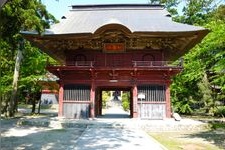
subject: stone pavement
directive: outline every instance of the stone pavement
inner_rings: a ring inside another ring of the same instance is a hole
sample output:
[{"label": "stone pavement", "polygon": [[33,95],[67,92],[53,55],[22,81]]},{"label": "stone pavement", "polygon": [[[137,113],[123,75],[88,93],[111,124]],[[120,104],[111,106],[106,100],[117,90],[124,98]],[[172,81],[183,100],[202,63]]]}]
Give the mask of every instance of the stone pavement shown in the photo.
[{"label": "stone pavement", "polygon": [[135,130],[116,128],[87,128],[81,136],[77,141],[74,148],[76,150],[125,150],[129,149],[142,150],[161,150],[165,149],[165,148],[161,146],[161,145],[148,135],[144,132],[140,130]]},{"label": "stone pavement", "polygon": [[79,120],[58,118],[54,117],[40,118],[36,118],[18,119],[16,124],[16,120],[8,122],[5,119],[3,128],[1,129],[2,143],[0,147],[1,150],[16,149],[27,149],[34,150],[38,149],[47,150],[47,149],[58,150],[64,149],[69,150],[117,150],[130,149],[143,150],[147,149],[160,150],[166,149],[143,131],[135,126],[132,125],[132,122],[136,122],[138,121],[128,118],[129,114],[123,111],[120,107],[113,108],[109,109],[107,113],[103,117],[92,120]]},{"label": "stone pavement", "polygon": [[24,117],[14,120],[4,120],[4,124],[1,128],[2,143],[1,150],[16,149],[29,149],[33,150],[40,149],[44,150],[49,149],[59,150],[63,149],[74,150],[108,150],[113,149],[120,150],[132,148],[132,149],[143,150],[148,149],[159,150],[166,149],[161,144],[156,141],[145,132],[158,132],[188,130],[196,130],[201,129],[207,124],[189,119],[183,119],[180,121],[175,121],[174,119],[154,120],[149,120],[133,119],[129,118],[129,114],[121,109],[121,107],[112,107],[102,116],[98,118],[78,120],[74,119],[68,119],[57,117],[51,113],[45,117]]},{"label": "stone pavement", "polygon": [[[96,119],[100,122],[98,123],[104,122],[108,122],[109,124],[115,122],[118,124],[113,127],[107,126],[98,125],[92,126],[88,126],[86,130],[83,133],[78,139],[75,145],[75,150],[125,150],[129,149],[142,150],[150,150],[148,149],[157,150],[162,150],[166,149],[160,144],[140,129],[128,128],[124,128],[119,124],[126,123],[124,122],[129,120],[128,119],[124,119],[129,117],[128,113],[123,111],[121,107],[113,107],[109,109],[108,109],[104,116],[100,118]],[[119,122],[122,121],[123,119],[123,122]]]}]

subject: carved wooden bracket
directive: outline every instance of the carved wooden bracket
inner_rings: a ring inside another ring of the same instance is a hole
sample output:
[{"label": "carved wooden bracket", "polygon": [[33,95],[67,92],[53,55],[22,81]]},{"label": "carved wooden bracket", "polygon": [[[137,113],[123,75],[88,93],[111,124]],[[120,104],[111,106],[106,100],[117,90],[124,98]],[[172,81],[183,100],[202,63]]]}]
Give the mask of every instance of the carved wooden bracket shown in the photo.
[{"label": "carved wooden bracket", "polygon": [[111,79],[116,79],[116,76],[117,78],[119,74],[115,72],[117,71],[113,70],[112,69],[112,73],[109,73],[109,76],[113,78]]}]

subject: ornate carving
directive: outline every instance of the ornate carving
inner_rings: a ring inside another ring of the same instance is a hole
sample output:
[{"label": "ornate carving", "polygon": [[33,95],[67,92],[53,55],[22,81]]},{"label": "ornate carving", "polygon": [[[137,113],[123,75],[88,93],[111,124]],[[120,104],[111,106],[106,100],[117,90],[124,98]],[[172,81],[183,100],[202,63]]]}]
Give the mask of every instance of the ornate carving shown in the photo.
[{"label": "ornate carving", "polygon": [[103,43],[102,45],[103,41],[101,38],[97,38],[99,39],[91,39],[88,41],[87,42],[85,46],[87,46],[84,48],[97,49],[103,49]]},{"label": "ornate carving", "polygon": [[193,41],[198,38],[196,34],[196,36],[183,36],[165,37],[158,35],[160,36],[151,37],[143,35],[139,35],[127,34],[122,31],[118,30],[114,29],[116,30],[111,29],[96,35],[88,36],[80,36],[76,37],[76,36],[60,37],[55,36],[53,40],[53,38],[43,37],[38,37],[33,39],[33,42],[42,47],[44,47],[45,51],[50,54],[54,55],[60,59],[66,59],[63,57],[65,57],[63,52],[66,50],[67,51],[79,49],[80,49],[103,50],[104,46],[103,47],[104,43],[124,43],[126,47],[126,49],[133,50],[149,49],[160,50],[165,50],[165,56],[169,59],[175,56],[175,55],[179,56],[183,54],[185,51],[187,46]]},{"label": "ornate carving", "polygon": [[116,78],[119,74],[114,71],[116,70],[112,70],[112,73],[109,73],[109,76],[113,78],[111,79],[116,79]]},{"label": "ornate carving", "polygon": [[110,32],[105,32],[101,35],[97,37],[87,38],[79,38],[59,40],[52,40],[46,39],[48,40],[38,39],[34,39],[34,42],[40,44],[44,46],[49,45],[48,49],[59,50],[74,50],[83,48],[86,49],[102,50],[103,48],[104,43],[125,43],[127,49],[144,49],[146,48],[158,50],[157,49],[163,50],[161,49],[172,50],[178,51],[177,50],[185,48],[189,43],[197,38],[198,37],[175,37],[171,38],[165,37],[129,37],[125,35],[120,31],[108,31]]},{"label": "ornate carving", "polygon": [[92,69],[90,69],[90,75],[92,80],[93,78],[93,80],[97,78],[98,72],[96,72]]},{"label": "ornate carving", "polygon": [[126,41],[126,37],[121,31],[115,30],[109,30],[111,31],[104,32],[104,34],[102,36],[103,42],[106,43],[122,43]]},{"label": "ornate carving", "polygon": [[126,46],[130,48],[132,47],[134,47],[132,48],[137,47],[137,38],[128,38],[130,39],[126,40]]}]

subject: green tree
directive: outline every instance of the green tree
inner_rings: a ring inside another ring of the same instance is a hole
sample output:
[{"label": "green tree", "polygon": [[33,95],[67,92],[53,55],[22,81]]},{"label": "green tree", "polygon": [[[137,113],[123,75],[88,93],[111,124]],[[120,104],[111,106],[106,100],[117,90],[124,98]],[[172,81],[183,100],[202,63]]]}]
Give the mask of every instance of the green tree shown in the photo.
[{"label": "green tree", "polygon": [[180,0],[149,0],[149,3],[152,4],[159,4],[164,5],[166,9],[167,9],[172,16],[177,16],[178,14],[177,8],[180,3]]},{"label": "green tree", "polygon": [[[204,24],[205,27],[211,30],[211,31],[203,41],[195,47],[187,54],[184,57],[184,70],[177,76],[172,80],[174,81],[171,87],[172,102],[177,111],[183,113],[189,113],[193,111],[202,108],[206,112],[213,113],[215,110],[217,102],[222,100],[225,96],[224,90],[225,80],[225,76],[224,72],[225,68],[225,56],[224,58],[225,44],[224,45],[225,37],[224,35],[225,31],[225,25],[223,15],[224,17],[224,5],[221,6],[205,15],[204,17],[199,17],[197,14],[196,24]],[[215,84],[220,89],[219,96],[215,91]],[[191,14],[195,16],[186,19],[187,23],[189,19],[195,17],[196,14]],[[194,24],[196,22],[190,22],[188,23]],[[203,11],[201,15],[204,15]],[[208,18],[205,20],[203,19]]]},{"label": "green tree", "polygon": [[215,7],[211,4],[216,0],[187,0],[184,2],[186,2],[185,6],[183,8],[183,14],[178,21],[183,23],[192,24],[197,24],[202,25],[207,22],[209,12],[213,10],[214,8]]},{"label": "green tree", "polygon": [[202,81],[198,82],[198,86],[201,97],[200,96],[201,100],[200,102],[202,102],[203,106],[201,106],[205,109],[205,113],[209,113],[212,112],[213,108],[214,110],[214,104],[215,104],[213,100],[211,86],[208,79],[207,74],[204,74],[203,78],[202,76]]},{"label": "green tree", "polygon": [[[11,91],[12,92],[10,102],[8,98],[5,102],[5,105],[8,110],[8,115],[13,118],[15,110],[17,104],[18,84],[20,63],[21,63],[23,57],[22,56],[23,52],[25,45],[21,43],[22,39],[21,35],[19,34],[21,30],[35,30],[39,33],[43,32],[45,28],[48,28],[50,23],[55,21],[54,17],[47,12],[45,7],[40,1],[34,0],[12,0],[8,2],[1,8],[0,15],[1,22],[0,23],[0,32],[1,44],[5,44],[10,48],[4,50],[3,54],[8,56],[11,55],[10,62],[12,62],[12,59],[16,59],[13,57],[17,56],[16,62],[14,63],[15,67],[13,84]],[[8,72],[2,71],[1,75],[9,79],[12,77],[12,69]],[[7,62],[2,61],[0,66],[7,66]],[[1,82],[5,82],[4,78]],[[4,94],[5,91],[0,91]],[[5,83],[0,83],[3,85]],[[10,58],[5,58],[8,59]],[[9,89],[11,88],[6,88]]]}]

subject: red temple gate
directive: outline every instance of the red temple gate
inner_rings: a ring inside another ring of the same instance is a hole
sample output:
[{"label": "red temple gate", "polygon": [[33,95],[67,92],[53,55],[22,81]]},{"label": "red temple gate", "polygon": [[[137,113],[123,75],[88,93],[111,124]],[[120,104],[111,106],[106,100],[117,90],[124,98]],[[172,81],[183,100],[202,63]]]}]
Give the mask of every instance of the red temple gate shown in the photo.
[{"label": "red temple gate", "polygon": [[[202,39],[208,32],[206,29],[174,22],[169,17],[168,13],[162,6],[140,5],[92,5],[88,6],[73,6],[70,13],[62,19],[60,23],[53,25],[51,29],[46,31],[42,37],[34,32],[24,32],[23,36],[54,58],[58,60],[59,64],[48,64],[47,69],[60,78],[59,101],[59,116],[63,116],[67,118],[83,118],[94,117],[101,115],[102,103],[101,96],[101,91],[107,89],[117,89],[130,91],[131,95],[131,112],[130,116],[135,118],[139,117],[153,119],[162,119],[171,116],[170,86],[171,78],[182,70],[181,62],[175,63],[174,62]],[[145,93],[145,99],[138,99],[138,93]]]}]

